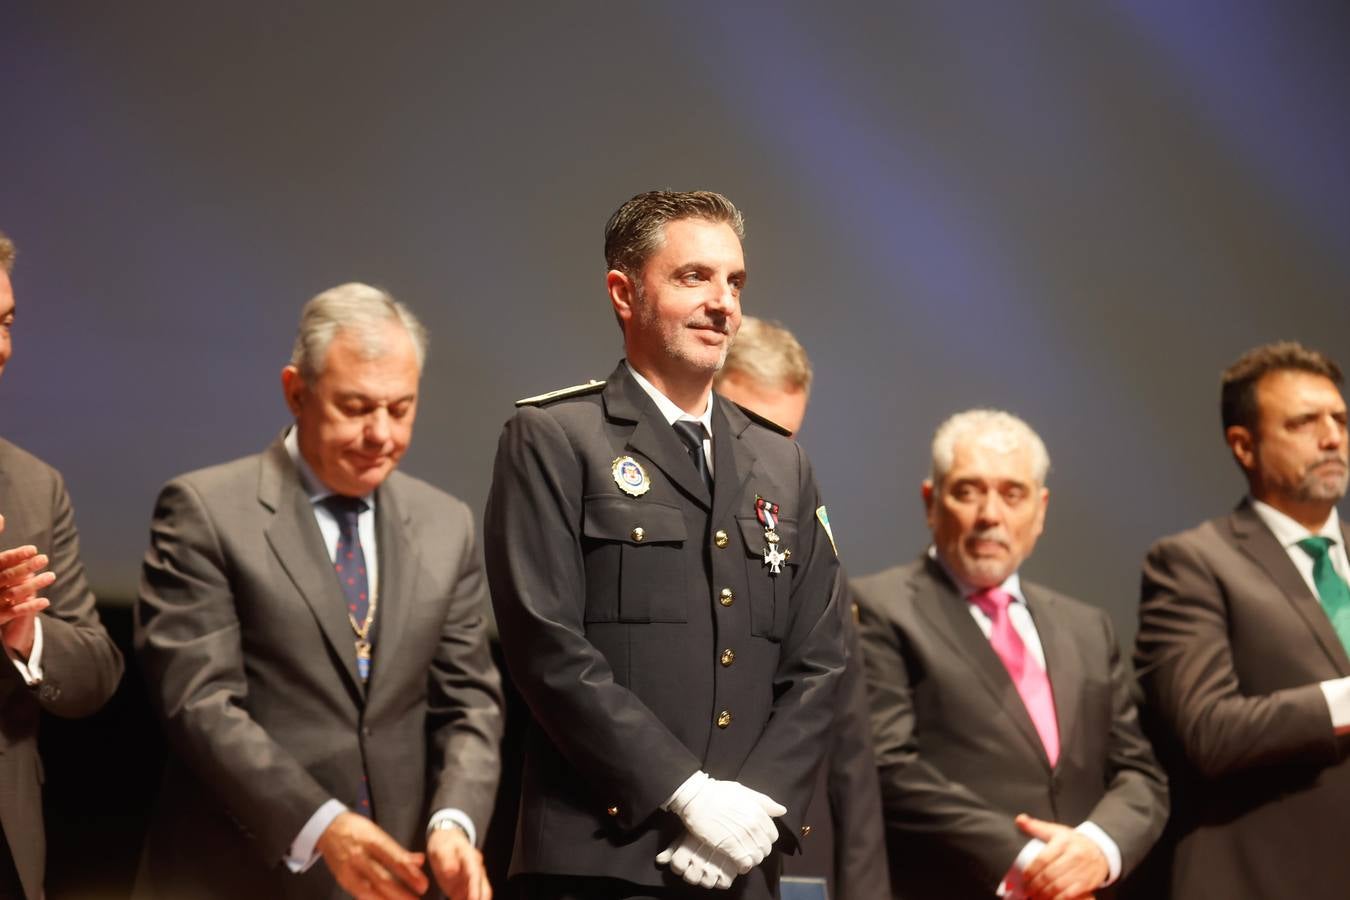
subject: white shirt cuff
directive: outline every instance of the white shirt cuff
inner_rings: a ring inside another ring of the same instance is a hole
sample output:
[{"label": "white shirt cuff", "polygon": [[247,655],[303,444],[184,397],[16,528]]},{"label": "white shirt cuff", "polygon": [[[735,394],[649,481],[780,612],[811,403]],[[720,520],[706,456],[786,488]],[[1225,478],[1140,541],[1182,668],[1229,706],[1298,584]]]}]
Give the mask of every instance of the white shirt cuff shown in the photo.
[{"label": "white shirt cuff", "polygon": [[43,633],[41,616],[36,616],[34,620],[34,641],[32,651],[26,661],[20,658],[17,653],[6,645],[5,649],[9,657],[29,687],[41,684],[43,677],[41,666],[43,651]]},{"label": "white shirt cuff", "polygon": [[[999,897],[1008,898],[1019,898],[1023,896],[1022,874],[1025,870],[1046,846],[1045,842],[1032,838],[1020,851],[996,892]],[[1093,842],[1102,852],[1108,863],[1108,875],[1101,887],[1108,886],[1120,878],[1122,867],[1122,859],[1118,846],[1101,828],[1091,821],[1085,821],[1074,829]]]},{"label": "white shirt cuff", "polygon": [[453,808],[445,808],[435,812],[431,817],[428,826],[428,833],[442,821],[450,821],[464,831],[471,845],[477,847],[477,839],[476,830],[472,821],[463,811]]},{"label": "white shirt cuff", "polygon": [[1031,838],[1019,853],[996,891],[997,896],[1003,898],[1020,898],[1024,896],[1024,888],[1022,880],[1022,873],[1040,853],[1046,846],[1045,842],[1036,838]]},{"label": "white shirt cuff", "polygon": [[1108,875],[1106,881],[1100,886],[1104,887],[1112,884],[1120,878],[1122,867],[1122,858],[1118,845],[1101,828],[1091,821],[1086,821],[1075,827],[1076,831],[1091,840],[1102,852],[1108,863]]},{"label": "white shirt cuff", "polygon": [[1320,682],[1320,686],[1327,703],[1333,727],[1337,733],[1343,733],[1350,730],[1350,678],[1341,678]]},{"label": "white shirt cuff", "polygon": [[301,873],[309,869],[318,859],[317,842],[336,817],[349,810],[343,803],[335,799],[330,799],[320,806],[303,827],[293,842],[284,863],[292,873]]}]

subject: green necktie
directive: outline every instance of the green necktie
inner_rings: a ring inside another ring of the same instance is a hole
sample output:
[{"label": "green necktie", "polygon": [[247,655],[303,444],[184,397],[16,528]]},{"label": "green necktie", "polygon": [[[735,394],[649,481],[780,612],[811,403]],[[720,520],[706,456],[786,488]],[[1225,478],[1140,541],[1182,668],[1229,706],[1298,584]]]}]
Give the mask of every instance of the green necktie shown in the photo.
[{"label": "green necktie", "polygon": [[1322,605],[1327,613],[1343,645],[1350,653],[1350,588],[1334,569],[1330,556],[1330,546],[1334,543],[1331,538],[1318,536],[1302,539],[1297,543],[1313,560],[1313,577]]}]

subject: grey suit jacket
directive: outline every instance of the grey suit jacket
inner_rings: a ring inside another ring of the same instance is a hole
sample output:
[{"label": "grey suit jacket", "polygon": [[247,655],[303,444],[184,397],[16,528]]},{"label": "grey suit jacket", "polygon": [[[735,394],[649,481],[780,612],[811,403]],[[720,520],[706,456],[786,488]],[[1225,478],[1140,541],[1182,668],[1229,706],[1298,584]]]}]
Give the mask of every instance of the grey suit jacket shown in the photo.
[{"label": "grey suit jacket", "polygon": [[37,743],[40,712],[75,718],[95,712],[114,694],[123,670],[123,658],[100,623],[79,557],[79,541],[69,497],[59,472],[7,441],[0,440],[0,513],[6,518],[0,546],[11,547],[33,544],[50,558],[49,570],[58,578],[44,593],[51,606],[41,614],[44,647],[42,662],[44,682],[36,688],[29,687],[11,661],[0,655],[0,824],[28,899],[35,900],[42,895],[45,848],[40,787],[43,778]]},{"label": "grey suit jacket", "polygon": [[1319,603],[1287,554],[1245,500],[1234,512],[1158,542],[1145,559],[1135,663],[1145,695],[1145,716],[1172,777],[1175,798],[1174,819],[1168,830],[1177,839],[1171,881],[1174,898],[1343,898],[1350,887],[1350,853],[1345,852],[1343,824],[1350,813],[1350,738],[1337,738],[1318,682],[1350,675],[1350,660]]},{"label": "grey suit jacket", "polygon": [[394,472],[375,494],[380,585],[374,657],[369,683],[360,682],[343,597],[298,473],[279,439],[263,453],[171,480],[157,501],[136,614],[136,645],[155,704],[163,717],[172,753],[138,878],[138,894],[163,897],[332,896],[336,884],[321,861],[300,877],[286,871],[281,860],[307,820],[330,797],[355,807],[362,778],[367,778],[375,821],[406,848],[421,848],[430,810],[457,807],[473,818],[480,836],[485,833],[499,771],[500,685],[485,642],[485,585],[475,549],[471,514],[461,502],[415,478]]},{"label": "grey suit jacket", "polygon": [[[777,849],[794,850],[826,737],[843,653],[832,589],[838,563],[817,513],[820,502],[809,464],[797,444],[714,396],[713,439],[716,484],[711,497],[674,430],[622,364],[602,389],[521,409],[502,435],[485,520],[487,567],[506,660],[535,720],[527,741],[522,803],[513,872],[614,877],[649,886],[672,882],[653,858],[684,830],[676,817],[658,808],[687,777],[699,769],[767,793],[788,807]],[[780,545],[793,554],[776,576],[763,564],[764,529],[754,514],[756,495],[780,504]],[[773,856],[719,896],[770,896],[778,877]],[[615,460],[628,456],[645,469],[650,487],[632,497],[615,483]]]},{"label": "grey suit jacket", "polygon": [[1061,751],[1053,769],[1011,678],[940,565],[925,556],[918,561],[852,582],[860,621],[894,890],[898,897],[990,898],[1028,839],[1013,823],[1018,812],[1072,826],[1091,819],[1118,844],[1126,873],[1142,859],[1162,829],[1167,813],[1166,782],[1138,723],[1130,679],[1106,613],[1024,580],[1023,591],[1043,646],[1059,723]]}]

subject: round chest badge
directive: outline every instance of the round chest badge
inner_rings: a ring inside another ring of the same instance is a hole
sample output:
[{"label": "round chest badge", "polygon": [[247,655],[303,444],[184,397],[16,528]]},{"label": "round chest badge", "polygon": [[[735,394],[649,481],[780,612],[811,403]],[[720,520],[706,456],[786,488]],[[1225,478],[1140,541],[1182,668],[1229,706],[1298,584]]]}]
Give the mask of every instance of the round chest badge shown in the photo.
[{"label": "round chest badge", "polygon": [[627,455],[614,459],[612,466],[613,478],[618,487],[626,493],[635,497],[646,493],[651,488],[651,482],[645,471],[637,461]]}]

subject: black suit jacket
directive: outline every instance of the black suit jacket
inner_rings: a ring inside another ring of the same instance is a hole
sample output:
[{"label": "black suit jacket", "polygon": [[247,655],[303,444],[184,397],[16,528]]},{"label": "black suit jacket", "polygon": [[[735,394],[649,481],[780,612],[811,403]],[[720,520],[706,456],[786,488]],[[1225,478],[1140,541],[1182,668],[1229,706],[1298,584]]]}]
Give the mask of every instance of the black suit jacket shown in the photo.
[{"label": "black suit jacket", "polygon": [[1125,873],[1139,862],[1161,831],[1167,812],[1166,782],[1138,725],[1130,678],[1106,613],[1024,580],[1021,586],[1042,644],[1055,701],[1061,741],[1060,757],[1053,768],[1014,684],[954,586],[937,563],[927,558],[852,582],[860,618],[894,892],[901,897],[990,898],[1028,839],[1013,823],[1018,812],[1072,826],[1091,819],[1119,846]]},{"label": "black suit jacket", "polygon": [[334,879],[321,861],[301,877],[288,872],[281,861],[307,820],[330,797],[355,807],[362,777],[367,778],[375,821],[408,849],[422,848],[429,812],[442,807],[460,808],[472,818],[481,837],[486,830],[499,769],[500,683],[486,644],[484,582],[475,551],[472,517],[463,503],[417,479],[394,471],[376,491],[380,587],[374,656],[369,683],[360,680],[344,600],[299,474],[279,438],[264,453],[182,476],[164,487],[156,507],[136,614],[136,647],[173,751],[151,826],[137,887],[138,895],[169,897],[328,897],[338,894]]},{"label": "black suit jacket", "polygon": [[[778,848],[794,849],[832,712],[835,681],[844,660],[832,590],[837,566],[831,542],[816,515],[820,502],[809,464],[797,444],[714,396],[713,437],[716,489],[711,498],[681,441],[622,363],[604,387],[524,408],[506,425],[499,447],[485,520],[487,569],[505,657],[535,720],[527,740],[522,805],[512,872],[613,877],[648,886],[669,883],[670,873],[653,860],[683,829],[676,817],[658,808],[690,774],[700,769],[765,792],[787,806]],[[780,543],[792,556],[776,576],[763,564],[764,530],[755,517],[756,494],[781,505]],[[773,857],[719,896],[769,896],[776,877]],[[643,467],[651,486],[645,494],[630,497],[615,481],[614,461],[627,455]]]},{"label": "black suit jacket", "polygon": [[831,726],[831,736],[808,811],[813,827],[809,836],[802,841],[803,855],[784,859],[784,874],[825,878],[833,900],[885,900],[890,894],[879,788],[871,731],[870,711],[854,605],[841,569],[839,604],[848,658],[837,689],[835,718]]},{"label": "black suit jacket", "polygon": [[1174,785],[1175,809],[1168,836],[1176,840],[1170,886],[1175,898],[1344,898],[1350,889],[1350,853],[1345,852],[1343,823],[1350,814],[1350,739],[1336,736],[1319,682],[1350,675],[1350,661],[1322,607],[1280,544],[1245,500],[1233,513],[1157,542],[1145,559],[1135,664],[1145,695],[1145,714]]},{"label": "black suit jacket", "polygon": [[79,541],[69,497],[59,472],[7,441],[0,440],[0,512],[5,518],[0,546],[9,548],[31,544],[50,558],[49,570],[58,578],[43,594],[51,604],[40,616],[44,646],[41,666],[45,681],[38,687],[29,687],[11,661],[0,652],[0,824],[27,897],[34,900],[42,896],[45,849],[41,796],[42,766],[36,741],[41,712],[67,717],[85,716],[101,708],[117,688],[123,669],[123,658],[101,624],[79,557]]}]

